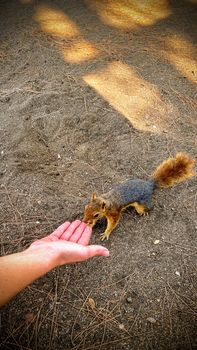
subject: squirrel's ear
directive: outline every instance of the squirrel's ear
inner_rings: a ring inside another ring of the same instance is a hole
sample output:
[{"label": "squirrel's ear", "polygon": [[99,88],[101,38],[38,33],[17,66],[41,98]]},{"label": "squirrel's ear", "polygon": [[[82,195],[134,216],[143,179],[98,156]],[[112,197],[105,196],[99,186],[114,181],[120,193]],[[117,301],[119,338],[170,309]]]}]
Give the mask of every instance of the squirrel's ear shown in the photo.
[{"label": "squirrel's ear", "polygon": [[96,192],[93,192],[91,199],[91,201],[92,201],[96,200],[97,196]]}]

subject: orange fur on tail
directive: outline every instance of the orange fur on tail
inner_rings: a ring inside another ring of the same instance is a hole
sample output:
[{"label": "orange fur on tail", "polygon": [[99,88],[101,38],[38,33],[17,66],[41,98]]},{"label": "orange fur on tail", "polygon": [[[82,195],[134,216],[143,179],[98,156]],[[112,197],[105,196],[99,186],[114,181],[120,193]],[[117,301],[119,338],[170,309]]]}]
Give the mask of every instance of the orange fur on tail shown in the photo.
[{"label": "orange fur on tail", "polygon": [[156,183],[161,187],[169,187],[174,185],[175,184],[183,181],[190,177],[195,175],[193,168],[195,161],[195,160],[191,158],[187,155],[182,153],[178,153],[174,158],[170,158],[166,160],[158,166],[152,176]]}]

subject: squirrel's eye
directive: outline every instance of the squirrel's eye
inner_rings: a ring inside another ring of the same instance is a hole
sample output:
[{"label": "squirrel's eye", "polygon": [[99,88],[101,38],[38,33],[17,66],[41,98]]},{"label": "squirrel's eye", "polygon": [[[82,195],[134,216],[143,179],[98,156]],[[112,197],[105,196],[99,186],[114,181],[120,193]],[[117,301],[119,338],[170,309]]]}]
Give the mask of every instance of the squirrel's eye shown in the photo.
[{"label": "squirrel's eye", "polygon": [[94,218],[97,218],[99,215],[99,213],[98,213],[94,215]]}]

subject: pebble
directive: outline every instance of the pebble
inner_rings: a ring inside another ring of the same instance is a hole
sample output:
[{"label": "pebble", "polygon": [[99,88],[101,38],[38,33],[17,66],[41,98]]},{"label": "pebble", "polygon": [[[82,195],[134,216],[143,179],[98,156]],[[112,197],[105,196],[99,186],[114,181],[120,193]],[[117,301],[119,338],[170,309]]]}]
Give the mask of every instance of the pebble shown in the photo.
[{"label": "pebble", "polygon": [[124,324],[119,324],[119,328],[120,330],[124,330],[125,328]]},{"label": "pebble", "polygon": [[127,297],[126,299],[127,303],[132,303],[132,298],[131,297]]},{"label": "pebble", "polygon": [[160,243],[160,240],[155,240],[154,243],[155,245]]},{"label": "pebble", "polygon": [[147,321],[153,324],[157,323],[156,322],[156,319],[152,317],[148,317],[150,318],[147,318]]},{"label": "pebble", "polygon": [[180,275],[181,275],[179,271],[176,271],[175,274],[180,277]]}]

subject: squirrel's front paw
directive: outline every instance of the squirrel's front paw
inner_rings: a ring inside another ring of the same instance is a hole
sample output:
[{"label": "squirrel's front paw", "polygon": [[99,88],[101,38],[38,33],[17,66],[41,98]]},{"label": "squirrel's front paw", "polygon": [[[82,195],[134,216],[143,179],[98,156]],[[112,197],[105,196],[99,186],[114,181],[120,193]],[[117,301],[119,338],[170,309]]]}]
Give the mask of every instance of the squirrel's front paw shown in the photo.
[{"label": "squirrel's front paw", "polygon": [[106,239],[108,240],[110,234],[104,232],[104,234],[103,232],[100,236],[100,240],[103,241]]}]

